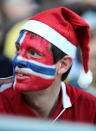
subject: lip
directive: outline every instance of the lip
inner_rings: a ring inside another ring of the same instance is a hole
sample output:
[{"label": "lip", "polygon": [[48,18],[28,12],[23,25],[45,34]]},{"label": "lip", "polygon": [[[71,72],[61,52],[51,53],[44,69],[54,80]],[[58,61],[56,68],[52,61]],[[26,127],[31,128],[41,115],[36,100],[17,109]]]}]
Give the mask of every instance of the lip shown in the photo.
[{"label": "lip", "polygon": [[26,79],[31,77],[28,75],[29,74],[22,71],[17,70],[15,71],[16,79]]}]

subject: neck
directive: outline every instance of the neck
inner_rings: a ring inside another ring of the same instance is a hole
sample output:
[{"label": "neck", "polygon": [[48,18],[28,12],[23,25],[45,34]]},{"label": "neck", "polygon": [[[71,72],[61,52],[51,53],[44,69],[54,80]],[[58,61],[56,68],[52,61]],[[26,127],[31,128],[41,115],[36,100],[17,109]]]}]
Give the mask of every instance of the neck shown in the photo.
[{"label": "neck", "polygon": [[41,117],[46,118],[50,117],[50,116],[54,110],[58,102],[60,90],[60,83],[58,84],[52,83],[54,84],[50,87],[44,90],[40,91],[33,92],[24,94],[25,101],[27,102],[27,103],[34,111],[36,113]]}]

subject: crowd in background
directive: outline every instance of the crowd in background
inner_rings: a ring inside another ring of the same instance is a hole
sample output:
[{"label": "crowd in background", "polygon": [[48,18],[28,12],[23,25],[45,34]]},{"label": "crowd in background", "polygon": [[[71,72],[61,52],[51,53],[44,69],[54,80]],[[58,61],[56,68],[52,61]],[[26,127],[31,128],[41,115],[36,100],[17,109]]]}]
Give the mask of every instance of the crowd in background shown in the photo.
[{"label": "crowd in background", "polygon": [[[49,9],[57,7],[62,6],[66,7],[72,10],[81,16],[87,21],[90,26],[90,33],[91,37],[90,42],[90,54],[89,67],[91,70],[93,74],[93,80],[91,86],[90,84],[90,89],[92,89],[92,92],[95,96],[96,94],[95,90],[96,88],[96,44],[96,20],[96,0],[0,0],[0,55],[0,61],[1,61],[3,57],[7,57],[9,63],[9,59],[11,64],[12,61],[11,61],[14,56],[16,50],[15,47],[15,42],[18,36],[19,32],[19,30],[23,24],[26,20],[27,19],[35,14],[46,10]],[[72,68],[73,70],[71,71],[68,79],[69,83],[70,83],[80,88],[80,87],[77,82],[78,80],[82,63],[80,56],[81,54],[79,49],[78,49],[75,61],[74,62],[74,67]],[[7,66],[8,71],[10,67]],[[2,65],[0,63],[0,69]],[[4,77],[0,75],[0,78]],[[5,67],[3,68],[5,71]],[[1,71],[3,72],[3,70],[0,70]],[[5,75],[8,76],[8,74]],[[76,65],[76,69],[75,67]]]}]

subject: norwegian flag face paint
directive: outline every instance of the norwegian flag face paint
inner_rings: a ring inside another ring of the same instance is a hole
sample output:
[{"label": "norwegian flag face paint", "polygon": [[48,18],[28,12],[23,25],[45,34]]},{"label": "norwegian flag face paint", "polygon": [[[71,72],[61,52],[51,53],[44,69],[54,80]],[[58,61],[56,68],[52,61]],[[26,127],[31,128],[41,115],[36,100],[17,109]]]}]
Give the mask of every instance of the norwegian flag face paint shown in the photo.
[{"label": "norwegian flag face paint", "polygon": [[17,49],[17,53],[13,60],[14,70],[14,88],[19,91],[24,92],[37,91],[42,90],[48,88],[52,84],[54,80],[54,76],[56,71],[56,68],[54,64],[53,66],[53,56],[50,50],[49,49],[50,43],[44,39],[37,35],[33,34],[32,33],[32,38],[30,38],[30,32],[21,32],[19,37],[16,43]]}]

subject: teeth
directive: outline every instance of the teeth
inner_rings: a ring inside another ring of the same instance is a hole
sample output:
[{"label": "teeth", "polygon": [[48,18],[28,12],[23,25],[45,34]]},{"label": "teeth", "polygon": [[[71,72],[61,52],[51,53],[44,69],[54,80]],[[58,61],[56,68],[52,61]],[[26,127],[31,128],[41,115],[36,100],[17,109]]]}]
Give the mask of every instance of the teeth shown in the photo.
[{"label": "teeth", "polygon": [[23,74],[17,73],[19,74],[16,75],[23,76],[25,75]]},{"label": "teeth", "polygon": [[19,74],[21,76],[25,76],[23,74]]}]

